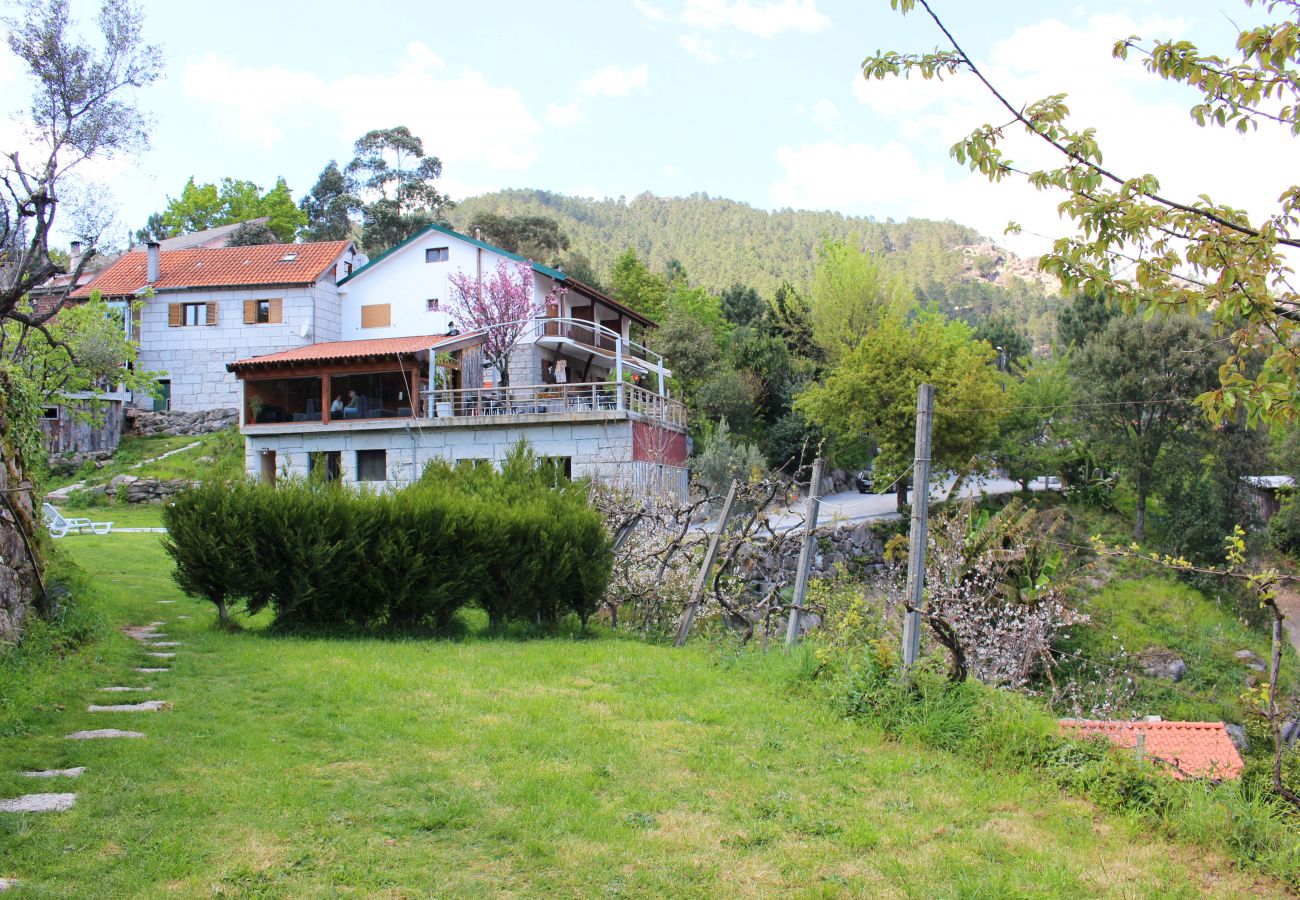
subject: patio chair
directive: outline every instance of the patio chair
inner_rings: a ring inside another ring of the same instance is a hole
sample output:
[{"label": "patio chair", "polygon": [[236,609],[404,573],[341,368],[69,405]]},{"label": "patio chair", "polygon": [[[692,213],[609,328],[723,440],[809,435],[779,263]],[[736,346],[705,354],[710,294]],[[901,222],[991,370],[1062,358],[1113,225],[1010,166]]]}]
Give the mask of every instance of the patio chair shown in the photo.
[{"label": "patio chair", "polygon": [[113,522],[93,522],[90,518],[80,517],[64,517],[53,505],[44,502],[42,509],[46,525],[53,538],[62,538],[72,531],[84,532],[88,530],[95,534],[100,535],[109,534]]}]

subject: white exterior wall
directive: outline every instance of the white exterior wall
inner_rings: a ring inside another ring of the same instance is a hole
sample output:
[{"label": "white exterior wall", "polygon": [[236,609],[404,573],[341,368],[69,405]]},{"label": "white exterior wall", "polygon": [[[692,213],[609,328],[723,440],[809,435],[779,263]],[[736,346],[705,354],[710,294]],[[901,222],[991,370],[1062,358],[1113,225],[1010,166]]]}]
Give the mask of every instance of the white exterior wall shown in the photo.
[{"label": "white exterior wall", "polygon": [[[338,339],[338,299],[332,267],[314,286],[221,289],[197,291],[163,291],[148,299],[142,311],[138,368],[157,372],[160,379],[171,379],[171,409],[186,411],[241,407],[242,392],[236,377],[225,369],[227,364],[241,358],[265,354],[318,342]],[[217,302],[217,324],[171,327],[168,323],[170,304]],[[283,320],[279,323],[244,324],[244,300],[281,299]]]},{"label": "white exterior wall", "polygon": [[[342,318],[342,340],[353,340],[446,333],[451,323],[452,290],[448,275],[458,271],[473,277],[481,254],[483,276],[487,278],[495,273],[498,263],[504,261],[511,266],[518,264],[513,260],[460,239],[436,231],[428,233],[384,258],[381,262],[340,287]],[[361,305],[386,304],[391,306],[391,326],[378,328],[361,328]],[[535,299],[540,310],[553,284],[552,280],[534,272]],[[448,247],[449,257],[446,262],[425,263],[425,250]],[[432,298],[440,300],[439,312],[427,312],[427,301]]]},{"label": "white exterior wall", "polygon": [[309,453],[341,450],[342,476],[344,483],[357,482],[356,450],[386,449],[386,482],[362,482],[373,487],[400,487],[416,479],[430,461],[490,460],[499,465],[522,437],[538,456],[570,457],[573,478],[591,477],[614,481],[632,460],[632,420],[627,414],[592,413],[584,421],[529,421],[529,416],[501,417],[502,423],[477,422],[474,427],[439,426],[428,421],[393,426],[391,419],[382,422],[333,423],[326,429],[308,424],[246,429],[246,473],[253,478],[260,476],[262,451],[276,452],[276,476],[307,476]]}]

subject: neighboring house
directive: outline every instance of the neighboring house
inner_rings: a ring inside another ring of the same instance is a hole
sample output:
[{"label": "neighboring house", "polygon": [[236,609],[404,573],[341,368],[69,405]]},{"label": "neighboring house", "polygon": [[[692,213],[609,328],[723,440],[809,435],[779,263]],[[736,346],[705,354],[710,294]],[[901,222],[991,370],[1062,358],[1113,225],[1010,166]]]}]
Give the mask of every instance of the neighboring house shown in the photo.
[{"label": "neighboring house", "polygon": [[1266,476],[1242,476],[1241,480],[1246,484],[1248,500],[1262,521],[1266,521],[1278,512],[1282,499],[1294,489],[1294,481],[1290,476],[1276,475]]},{"label": "neighboring house", "polygon": [[1238,778],[1245,767],[1223,722],[1136,721],[1066,720],[1060,721],[1062,730],[1077,737],[1103,736],[1118,747],[1129,749],[1139,756],[1151,759],[1175,779],[1181,780],[1187,777],[1202,777],[1225,780]]},{"label": "neighboring house", "polygon": [[72,454],[95,453],[111,453],[116,451],[121,438],[123,423],[123,405],[130,400],[130,392],[79,392],[62,396],[63,403],[43,408],[40,424],[51,461]]},{"label": "neighboring house", "polygon": [[276,244],[242,247],[197,247],[167,251],[152,243],[143,251],[124,253],[88,283],[71,292],[71,300],[85,299],[96,289],[109,301],[142,298],[130,327],[140,346],[136,366],[159,373],[163,407],[187,412],[240,406],[238,382],[225,368],[231,360],[339,338],[340,312],[337,283],[365,260],[348,241],[297,244]]},{"label": "neighboring house", "polygon": [[[339,282],[342,339],[239,359],[228,366],[245,386],[240,422],[247,440],[247,472],[272,482],[279,473],[306,474],[323,465],[327,474],[349,482],[410,483],[434,458],[462,464],[500,461],[521,438],[572,477],[592,476],[646,493],[684,493],[686,486],[685,408],[667,395],[668,369],[660,356],[632,339],[632,327],[654,328],[651,320],[558,271],[440,226],[430,226]],[[484,333],[461,334],[452,315],[449,276],[454,272],[490,276],[500,260],[529,264],[539,314],[525,322],[510,361],[508,385],[483,362]],[[544,304],[558,286],[558,304]]]}]

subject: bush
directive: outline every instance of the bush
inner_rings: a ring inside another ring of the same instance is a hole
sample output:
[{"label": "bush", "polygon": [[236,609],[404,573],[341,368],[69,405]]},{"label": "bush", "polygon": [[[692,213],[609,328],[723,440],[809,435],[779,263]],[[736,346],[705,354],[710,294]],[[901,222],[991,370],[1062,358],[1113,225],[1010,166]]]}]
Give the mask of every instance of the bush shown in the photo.
[{"label": "bush", "polygon": [[187,593],[211,600],[222,612],[239,603],[251,614],[270,606],[277,626],[324,628],[446,629],[461,606],[474,603],[485,609],[493,628],[513,619],[548,624],[572,612],[584,623],[602,599],[612,569],[612,552],[600,516],[588,506],[583,485],[557,484],[554,474],[521,445],[499,472],[486,467],[468,470],[433,465],[418,483],[402,490],[380,494],[311,481],[291,481],[272,487],[245,481],[226,483],[211,481],[178,495],[162,516],[169,531],[164,547],[175,563],[174,579]]},{"label": "bush", "polygon": [[1300,501],[1298,503],[1294,494],[1284,499],[1278,512],[1269,520],[1268,527],[1269,540],[1273,547],[1288,555],[1300,557]]}]

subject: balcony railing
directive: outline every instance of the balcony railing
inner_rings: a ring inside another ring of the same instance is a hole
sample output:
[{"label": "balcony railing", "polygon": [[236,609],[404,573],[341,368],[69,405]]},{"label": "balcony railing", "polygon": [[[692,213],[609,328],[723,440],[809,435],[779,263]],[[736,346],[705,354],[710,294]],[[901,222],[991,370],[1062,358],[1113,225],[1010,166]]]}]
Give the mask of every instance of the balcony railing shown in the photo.
[{"label": "balcony railing", "polygon": [[598,323],[583,319],[565,317],[541,316],[534,319],[534,337],[539,340],[550,338],[563,339],[603,353],[620,364],[625,363],[645,372],[654,372],[665,368],[662,355],[637,342],[625,338],[618,332]]},{"label": "balcony railing", "polygon": [[634,385],[605,382],[593,383],[512,386],[456,389],[437,389],[426,391],[426,415],[431,418],[444,418],[513,415],[564,415],[581,412],[602,411],[629,411],[668,425],[685,428],[686,412],[682,403]]}]

